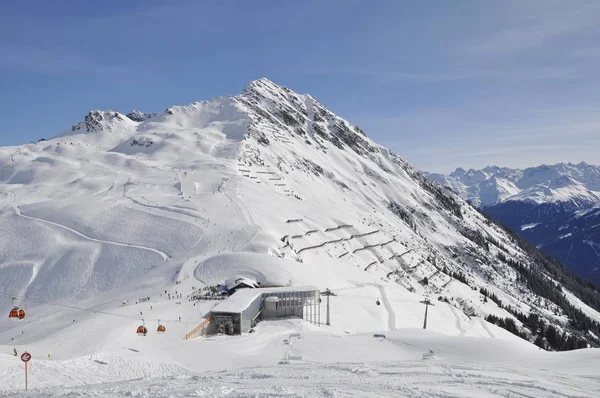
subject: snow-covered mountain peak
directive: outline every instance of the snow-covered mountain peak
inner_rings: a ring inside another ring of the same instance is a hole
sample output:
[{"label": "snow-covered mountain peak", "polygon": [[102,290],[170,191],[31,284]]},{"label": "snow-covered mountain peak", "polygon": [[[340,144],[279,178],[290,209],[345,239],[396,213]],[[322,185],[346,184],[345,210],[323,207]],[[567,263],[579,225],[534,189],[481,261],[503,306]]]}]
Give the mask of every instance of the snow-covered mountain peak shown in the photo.
[{"label": "snow-covered mountain peak", "polygon": [[85,116],[83,121],[72,126],[71,130],[62,134],[63,135],[86,133],[90,133],[102,131],[106,131],[111,132],[129,123],[128,117],[118,112],[111,110],[92,110]]},{"label": "snow-covered mountain peak", "polygon": [[519,201],[530,202],[539,204],[548,203],[560,203],[566,205],[579,207],[591,205],[599,201],[597,194],[585,188],[583,184],[573,180],[566,176],[562,176],[551,179],[548,183],[542,184],[537,184],[522,191],[506,199],[508,201]]},{"label": "snow-covered mountain peak", "polygon": [[[229,147],[225,151],[230,158],[236,151],[230,146],[231,140],[239,143],[246,137],[254,137],[262,146],[273,142],[297,139],[300,146],[312,145],[325,152],[325,142],[329,142],[339,149],[346,147],[362,155],[383,152],[389,155],[387,151],[379,148],[361,129],[333,113],[308,94],[299,94],[286,87],[278,85],[266,78],[251,81],[237,96],[219,97],[180,106],[171,106],[161,113],[145,113],[136,109],[125,115],[112,111],[91,111],[84,120],[60,136],[79,136],[85,133],[95,133],[93,137],[78,137],[77,142],[94,145],[117,152],[147,156],[158,151],[168,158],[173,159],[185,152],[191,156],[196,150],[198,154],[220,153],[223,145]],[[398,156],[397,161],[404,162]],[[115,130],[119,134],[111,134]]]},{"label": "snow-covered mountain peak", "polygon": [[142,122],[159,115],[159,113],[145,113],[137,109],[135,109],[125,115],[132,120],[136,122]]},{"label": "snow-covered mountain peak", "polygon": [[[211,158],[216,157],[235,158],[239,150],[239,146],[246,134],[251,121],[246,108],[234,97],[220,97],[205,101],[199,101],[186,105],[169,107],[166,111],[139,124],[135,132],[110,150],[114,152],[147,157],[160,161],[191,160],[201,162],[207,157]],[[186,162],[189,167],[191,162]]]},{"label": "snow-covered mountain peak", "polygon": [[556,177],[553,177],[548,183],[548,187],[553,189],[557,189],[566,187],[570,185],[584,185],[579,182],[575,180],[571,177],[567,175],[560,175]]},{"label": "snow-covered mountain peak", "polygon": [[79,144],[91,145],[96,146],[100,149],[107,149],[112,146],[116,145],[125,139],[134,132],[139,123],[131,119],[122,113],[111,110],[91,110],[84,118],[84,120],[74,125],[70,129],[53,138],[59,141],[67,139],[71,142],[75,142]]},{"label": "snow-covered mountain peak", "polygon": [[480,170],[469,169],[468,171],[461,168],[457,168],[451,175],[453,175],[459,178],[464,181],[470,185],[484,181],[488,178],[488,174]]},{"label": "snow-covered mountain peak", "polygon": [[505,201],[518,201],[523,200],[537,203],[556,202],[576,203],[580,205],[597,202],[600,191],[600,167],[581,162],[577,164],[567,163],[560,163],[553,165],[542,165],[521,170],[495,166],[489,166],[481,170],[472,170],[466,171],[460,168],[448,175],[428,174],[429,178],[450,187],[465,199],[479,206],[490,206]]},{"label": "snow-covered mountain peak", "polygon": [[268,93],[273,94],[279,91],[287,91],[288,89],[275,83],[269,79],[265,77],[261,78],[250,81],[244,89],[243,92],[253,92],[257,93],[268,94]]},{"label": "snow-covered mountain peak", "polygon": [[496,165],[489,165],[480,170],[484,172],[486,173],[495,174],[496,174],[505,169]]},{"label": "snow-covered mountain peak", "polygon": [[[169,323],[180,315],[183,319],[168,324],[169,333],[176,329],[177,339],[197,325],[213,303],[192,303],[184,299],[178,306],[164,297],[166,291],[187,297],[238,275],[271,285],[312,285],[337,292],[332,326],[343,331],[373,332],[422,325],[422,299],[425,294],[437,300],[430,328],[444,334],[493,336],[483,318],[489,315],[511,320],[533,342],[540,332],[524,320],[537,319],[587,340],[595,324],[574,329],[568,318],[577,307],[594,319],[600,316],[591,306],[595,297],[559,267],[539,259],[507,233],[447,189],[431,181],[396,154],[371,140],[361,129],[329,110],[308,94],[299,94],[264,79],[250,83],[241,94],[173,107],[140,123],[120,114],[95,114],[89,119],[100,126],[93,133],[75,134],[28,146],[26,150],[0,149],[0,221],[5,228],[0,245],[0,292],[40,298],[48,311],[40,312],[37,302],[31,305],[32,329],[18,339],[47,342],[68,340],[63,333],[66,307],[53,308],[55,302],[74,303],[99,325],[95,332],[102,348],[134,333],[143,308],[120,304],[151,296],[155,314],[162,307]],[[116,327],[97,318],[94,310],[113,312],[117,305],[125,316]],[[13,344],[8,320],[0,321],[0,343]],[[555,299],[563,290],[571,290],[587,303]],[[495,177],[486,183],[493,188],[515,189],[503,178]],[[75,349],[81,356],[89,352],[87,341],[77,340]],[[0,297],[0,310],[10,310],[10,295]],[[22,245],[24,235],[36,244]]]},{"label": "snow-covered mountain peak", "polygon": [[145,120],[146,120],[146,114],[142,112],[137,109],[134,109],[134,110],[128,113],[127,114],[126,116],[132,120],[137,122],[141,122]]},{"label": "snow-covered mountain peak", "polygon": [[250,83],[242,93],[234,98],[245,106],[252,121],[248,134],[256,138],[261,145],[268,145],[272,141],[286,142],[292,140],[297,141],[300,147],[311,146],[322,151],[326,151],[326,143],[330,143],[339,149],[346,147],[355,152],[366,156],[370,153],[380,152],[375,145],[359,127],[336,115],[308,94],[298,94],[286,87],[280,86],[267,79],[260,79]]},{"label": "snow-covered mountain peak", "polygon": [[277,104],[282,105],[293,105],[297,103],[303,103],[302,95],[296,93],[287,87],[278,85],[266,78],[262,78],[249,82],[248,84],[236,98],[248,102],[253,105],[260,105],[273,106]]},{"label": "snow-covered mountain peak", "polygon": [[282,101],[289,100],[292,98],[297,98],[304,95],[297,93],[285,86],[277,84],[267,78],[262,78],[250,81],[242,91],[240,95],[248,96],[249,95],[260,96],[264,98],[276,99]]}]

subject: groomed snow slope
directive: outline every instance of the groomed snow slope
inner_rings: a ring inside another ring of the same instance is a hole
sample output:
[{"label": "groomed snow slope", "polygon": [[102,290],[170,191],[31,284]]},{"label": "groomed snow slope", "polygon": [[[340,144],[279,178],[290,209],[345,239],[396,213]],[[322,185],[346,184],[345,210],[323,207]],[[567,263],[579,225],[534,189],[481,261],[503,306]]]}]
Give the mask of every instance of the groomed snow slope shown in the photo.
[{"label": "groomed snow slope", "polygon": [[[261,367],[234,369],[219,362],[220,357],[228,354],[216,349],[224,347],[224,337],[201,343],[202,355],[197,362],[216,357],[215,369],[199,374],[164,363],[148,363],[135,357],[144,357],[144,352],[127,354],[117,362],[98,355],[67,362],[39,361],[32,366],[31,377],[33,385],[44,385],[60,375],[68,375],[74,380],[88,383],[80,387],[36,388],[26,396],[99,396],[112,397],[123,396],[156,397],[218,396],[237,397],[257,396],[272,397],[288,396],[345,397],[499,397],[510,396],[545,397],[595,397],[600,385],[595,365],[600,358],[600,353],[596,350],[549,354],[534,347],[517,347],[509,342],[477,338],[452,337],[411,329],[387,333],[386,339],[375,339],[369,335],[342,336],[321,334],[303,329],[300,322],[265,322],[258,325],[256,335],[235,338],[228,342],[239,350],[238,357],[243,358],[251,351],[260,352],[262,357],[271,359],[271,363]],[[122,363],[135,362],[137,372],[129,373],[138,380],[127,382],[113,382],[120,376],[116,373]],[[271,344],[264,341],[264,334],[280,338]],[[16,392],[5,396],[21,396]],[[16,372],[8,381],[18,377]],[[169,373],[171,377],[159,377]]]},{"label": "groomed snow slope", "polygon": [[[528,265],[532,262],[503,232],[453,195],[430,183],[401,158],[370,140],[360,129],[330,112],[314,99],[262,79],[251,83],[240,95],[169,108],[166,112],[141,122],[124,120],[125,116],[111,112],[94,113],[78,130],[37,144],[0,148],[0,235],[0,312],[8,312],[13,295],[28,312],[26,320],[16,324],[0,319],[0,373],[5,391],[20,388],[19,368],[11,355],[13,349],[32,352],[32,385],[50,386],[108,382],[144,377],[192,375],[200,371],[274,365],[288,350],[281,338],[296,327],[309,334],[337,336],[422,327],[424,295],[430,296],[437,305],[429,309],[428,329],[443,335],[505,340],[512,346],[532,345],[480,319],[489,313],[508,318],[512,315],[478,293],[481,286],[497,295],[505,304],[525,313],[535,312],[548,322],[566,328],[567,320],[556,306],[540,298],[518,283],[515,270],[496,258],[499,251]],[[333,289],[331,327],[314,327],[301,323],[264,323],[256,335],[183,341],[184,334],[194,328],[216,302],[189,302],[186,297],[199,287],[214,285],[236,275],[251,277],[269,285],[308,285]],[[160,320],[167,328],[167,334],[138,337],[134,332],[143,317],[152,332]],[[503,243],[485,250],[475,242],[477,231]],[[448,273],[460,271],[467,276],[468,285],[453,278]],[[134,304],[142,297],[151,297],[149,302]],[[331,362],[354,360],[333,356]]]}]

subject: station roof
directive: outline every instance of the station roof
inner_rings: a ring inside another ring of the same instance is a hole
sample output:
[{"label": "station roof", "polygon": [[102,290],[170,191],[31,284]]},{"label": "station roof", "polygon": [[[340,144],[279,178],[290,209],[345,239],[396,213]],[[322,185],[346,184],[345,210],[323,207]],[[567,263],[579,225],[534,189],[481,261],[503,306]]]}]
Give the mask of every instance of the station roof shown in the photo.
[{"label": "station roof", "polygon": [[258,299],[264,294],[271,294],[297,292],[304,292],[319,291],[315,286],[290,286],[288,287],[258,288],[246,288],[238,290],[232,295],[215,306],[211,311],[213,313],[241,313],[251,305],[254,301]]},{"label": "station roof", "polygon": [[261,289],[243,288],[245,289],[238,289],[235,293],[212,308],[211,313],[240,313],[250,306],[254,301],[262,296]]},{"label": "station roof", "polygon": [[311,286],[289,286],[287,287],[280,287],[264,288],[256,289],[254,290],[258,290],[262,293],[277,293],[282,292],[280,293],[289,292],[305,292],[318,291],[317,287]]}]

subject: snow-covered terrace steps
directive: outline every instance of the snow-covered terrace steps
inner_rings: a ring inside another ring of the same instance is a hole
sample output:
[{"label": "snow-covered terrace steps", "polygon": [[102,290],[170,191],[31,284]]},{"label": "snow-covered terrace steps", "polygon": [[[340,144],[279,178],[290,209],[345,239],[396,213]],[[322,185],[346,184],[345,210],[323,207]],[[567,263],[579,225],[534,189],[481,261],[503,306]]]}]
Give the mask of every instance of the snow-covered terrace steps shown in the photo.
[{"label": "snow-covered terrace steps", "polygon": [[[297,255],[308,251],[319,250],[327,247],[327,253],[343,261],[355,264],[368,272],[373,266],[382,267],[391,274],[403,266],[419,279],[436,275],[440,270],[422,260],[414,262],[408,258],[400,260],[403,256],[412,251],[393,238],[387,236],[378,229],[364,232],[359,230],[350,224],[345,224],[324,228],[315,227],[316,223],[303,218],[286,219],[290,233],[281,238]],[[433,284],[439,287],[448,281],[449,276],[434,278]]]},{"label": "snow-covered terrace steps", "polygon": [[301,255],[308,252],[323,250],[329,255],[351,265],[359,267],[366,272],[373,273],[377,270],[386,272],[387,279],[391,279],[408,290],[422,289],[423,280],[427,279],[429,287],[432,291],[439,292],[446,288],[453,279],[428,261],[420,254],[400,242],[394,237],[387,236],[378,229],[362,231],[351,224],[341,223],[324,228],[322,224],[303,217],[290,218],[285,221],[287,234],[282,239],[295,255]]},{"label": "snow-covered terrace steps", "polygon": [[[343,224],[327,227],[323,227],[303,218],[290,218],[285,221],[288,225],[286,229],[287,234],[280,239],[285,242],[290,241],[290,245],[298,252],[314,248],[322,247],[323,245],[337,242],[355,240],[379,233],[380,229],[373,229],[369,231],[362,231],[354,227],[350,224]],[[388,237],[383,240],[379,239],[369,242],[364,242],[361,247],[372,245],[388,244],[394,240]]]},{"label": "snow-covered terrace steps", "polygon": [[376,230],[365,233],[328,239],[327,235],[318,236],[318,232],[304,238],[300,244],[293,243],[292,246],[299,254],[304,251],[318,248],[330,244],[344,242],[353,242],[359,245],[351,251],[354,252],[367,249],[371,247],[379,246],[387,241],[377,241],[374,243],[363,244],[358,241],[359,238],[364,238],[370,235],[376,234],[380,230]]}]

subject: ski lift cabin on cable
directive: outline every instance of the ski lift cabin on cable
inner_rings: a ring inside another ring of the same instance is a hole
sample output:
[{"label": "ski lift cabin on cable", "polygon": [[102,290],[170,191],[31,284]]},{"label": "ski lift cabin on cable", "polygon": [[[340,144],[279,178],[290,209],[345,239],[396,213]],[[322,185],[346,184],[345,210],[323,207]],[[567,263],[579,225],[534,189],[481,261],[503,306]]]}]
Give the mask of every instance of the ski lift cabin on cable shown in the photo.
[{"label": "ski lift cabin on cable", "polygon": [[165,332],[166,332],[166,327],[164,325],[160,324],[160,319],[158,322],[157,333],[161,334]]},{"label": "ski lift cabin on cable", "polygon": [[24,319],[26,315],[25,311],[21,308],[17,306],[14,305],[15,299],[14,297],[13,300],[13,308],[10,310],[9,315],[9,319],[15,321],[20,321]]},{"label": "ski lift cabin on cable", "polygon": [[143,324],[139,326],[138,327],[136,332],[138,336],[146,336],[147,334],[147,328],[145,327],[145,323],[143,319]]}]

